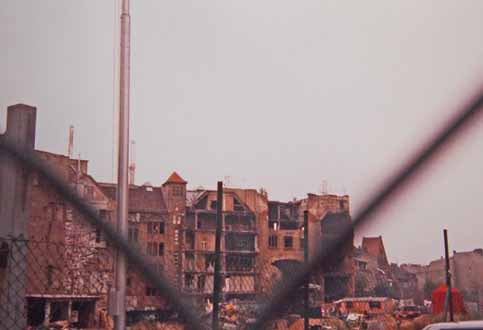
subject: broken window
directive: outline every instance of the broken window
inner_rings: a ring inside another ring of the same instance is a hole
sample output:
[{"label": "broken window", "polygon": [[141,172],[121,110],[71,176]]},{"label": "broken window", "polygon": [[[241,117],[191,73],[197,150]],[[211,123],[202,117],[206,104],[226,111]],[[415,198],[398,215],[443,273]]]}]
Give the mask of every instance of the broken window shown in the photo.
[{"label": "broken window", "polygon": [[269,248],[277,248],[278,244],[278,237],[275,235],[270,235],[268,238],[268,244]]},{"label": "broken window", "polygon": [[216,214],[208,213],[202,213],[198,214],[198,229],[216,230]]},{"label": "broken window", "polygon": [[146,224],[147,226],[147,230],[148,234],[152,234],[157,233],[159,229],[156,223],[155,223],[150,222]]},{"label": "broken window", "polygon": [[242,204],[241,204],[235,197],[233,201],[234,205],[233,207],[234,211],[244,211],[244,208]]},{"label": "broken window", "polygon": [[159,254],[157,255],[161,256],[164,256],[164,243],[159,243]]},{"label": "broken window", "polygon": [[292,249],[293,247],[293,237],[291,236],[285,236],[284,239],[284,248],[287,249]]},{"label": "broken window", "polygon": [[277,221],[269,221],[268,223],[269,229],[276,230],[280,229],[279,228],[279,222]]},{"label": "broken window", "polygon": [[195,269],[195,261],[194,254],[191,252],[185,252],[185,257],[186,269],[190,271],[194,271]]},{"label": "broken window", "polygon": [[206,282],[205,278],[206,279],[205,275],[200,275],[198,278],[197,288],[203,290],[205,286],[205,280]]},{"label": "broken window", "polygon": [[193,274],[185,274],[185,288],[194,288],[194,278]]},{"label": "broken window", "polygon": [[381,307],[381,302],[377,301],[369,301],[369,307],[372,309],[380,309]]},{"label": "broken window", "polygon": [[252,256],[238,255],[228,255],[225,260],[226,264],[227,271],[253,271],[254,265],[254,257]]},{"label": "broken window", "polygon": [[199,202],[195,205],[196,209],[206,209],[207,206],[208,196],[204,196],[203,198],[199,200]]},{"label": "broken window", "polygon": [[195,240],[194,233],[191,231],[186,231],[185,234],[185,240],[186,248],[190,250],[194,250],[195,248]]},{"label": "broken window", "polygon": [[165,224],[164,222],[160,222],[159,225],[159,234],[164,234],[165,232]]},{"label": "broken window", "polygon": [[214,272],[215,258],[216,260],[215,254],[209,254],[205,256],[205,270],[209,272]]},{"label": "broken window", "polygon": [[130,227],[128,230],[128,240],[129,242],[133,242],[137,243],[138,241],[138,237],[139,231],[137,227]]},{"label": "broken window", "polygon": [[212,210],[216,210],[217,208],[217,200],[214,200],[210,202],[210,207]]},{"label": "broken window", "polygon": [[300,226],[299,225],[300,223],[294,219],[292,219],[290,220],[281,221],[280,224],[280,229],[283,230],[295,230],[299,229]]},{"label": "broken window", "polygon": [[147,255],[150,256],[157,256],[158,254],[158,250],[159,248],[158,243],[154,242],[148,242],[147,245]]},{"label": "broken window", "polygon": [[232,233],[227,233],[225,237],[225,242],[226,250],[237,251],[255,251],[255,239],[254,235],[250,234]]},{"label": "broken window", "polygon": [[278,215],[278,205],[279,204],[270,202],[268,203],[269,213],[269,219],[272,220],[276,220],[279,218]]}]

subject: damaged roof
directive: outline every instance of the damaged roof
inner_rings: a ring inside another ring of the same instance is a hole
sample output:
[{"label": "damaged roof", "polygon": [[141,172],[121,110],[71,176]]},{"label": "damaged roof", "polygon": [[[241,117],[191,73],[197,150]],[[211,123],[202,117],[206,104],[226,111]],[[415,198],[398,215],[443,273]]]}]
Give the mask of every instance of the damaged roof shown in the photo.
[{"label": "damaged roof", "polygon": [[[148,185],[141,186],[129,185],[129,212],[149,212],[162,213],[167,212],[167,208],[164,199],[161,188],[157,187],[147,186]],[[116,200],[116,193],[117,187],[115,184],[107,183],[99,183],[100,186],[107,196],[113,200]]]}]

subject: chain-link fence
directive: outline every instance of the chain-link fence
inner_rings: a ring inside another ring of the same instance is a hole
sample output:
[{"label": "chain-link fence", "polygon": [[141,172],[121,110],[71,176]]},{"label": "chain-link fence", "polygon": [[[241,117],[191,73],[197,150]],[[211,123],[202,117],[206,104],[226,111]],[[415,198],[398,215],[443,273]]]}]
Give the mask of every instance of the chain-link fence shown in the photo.
[{"label": "chain-link fence", "polygon": [[[296,205],[274,206],[267,202],[262,192],[248,205],[252,195],[245,191],[245,200],[211,198],[216,192],[198,193],[192,200],[176,187],[167,192],[167,209],[173,204],[172,211],[166,212],[153,208],[149,201],[152,196],[165,196],[165,190],[148,186],[136,187],[146,193],[133,192],[134,200],[147,201],[149,209],[130,208],[129,236],[126,240],[117,234],[111,202],[108,189],[101,184],[83,185],[82,170],[75,171],[75,164],[67,164],[65,173],[75,173],[74,179],[31,151],[20,148],[8,138],[0,137],[1,160],[22,168],[34,191],[43,188],[42,199],[32,199],[32,212],[27,224],[28,237],[3,237],[0,241],[0,323],[2,329],[112,329],[116,312],[115,267],[117,251],[124,254],[128,262],[126,302],[128,329],[301,329],[344,328],[347,324],[324,318],[341,316],[341,304],[348,310],[350,305],[340,299],[355,293],[353,241],[354,229],[370,219],[371,215],[386,202],[456,133],[480,111],[483,99],[481,95],[451,122],[399,172],[385,184],[351,220],[344,199],[337,199],[336,206],[327,206],[327,217],[316,220],[317,226],[309,227],[308,200]],[[373,302],[374,308],[385,309],[383,300]],[[227,190],[223,196],[237,193]],[[35,211],[43,212],[41,217],[36,216]],[[315,231],[322,236],[313,236]]]}]

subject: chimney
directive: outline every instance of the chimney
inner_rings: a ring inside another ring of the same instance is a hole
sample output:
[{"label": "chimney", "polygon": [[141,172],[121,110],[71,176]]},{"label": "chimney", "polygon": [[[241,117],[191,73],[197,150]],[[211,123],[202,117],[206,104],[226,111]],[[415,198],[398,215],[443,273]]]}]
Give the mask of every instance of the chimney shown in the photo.
[{"label": "chimney", "polygon": [[74,136],[74,126],[72,125],[70,125],[69,130],[68,151],[68,155],[69,159],[71,159],[73,158],[73,154]]},{"label": "chimney", "polygon": [[129,167],[129,185],[134,185],[135,183],[135,141],[133,140],[131,140],[131,159]]}]

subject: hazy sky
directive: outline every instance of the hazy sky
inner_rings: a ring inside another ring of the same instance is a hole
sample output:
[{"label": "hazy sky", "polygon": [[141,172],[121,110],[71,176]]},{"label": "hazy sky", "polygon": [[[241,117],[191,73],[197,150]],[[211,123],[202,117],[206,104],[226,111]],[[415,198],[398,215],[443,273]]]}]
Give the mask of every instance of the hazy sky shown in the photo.
[{"label": "hazy sky", "polygon": [[[137,184],[149,181],[158,186],[173,170],[179,171],[193,189],[199,185],[214,188],[217,180],[230,176],[231,185],[253,188],[266,187],[272,199],[286,200],[320,190],[323,181],[327,180],[330,192],[350,194],[354,211],[368,194],[409,156],[457,107],[482,86],[483,76],[483,1],[389,1],[199,0],[132,0],[132,137],[136,140]],[[66,154],[68,126],[75,125],[75,150],[90,161],[90,171],[99,181],[111,181],[113,174],[112,158],[113,136],[114,0],[0,0],[0,102],[3,126],[6,106],[20,102],[38,106],[36,148]],[[483,223],[483,123],[479,122],[454,145],[389,207],[377,216],[377,222],[358,235],[383,235],[389,258],[395,262],[425,262],[442,255],[442,227],[450,230],[451,248],[459,251],[482,247]]]}]

